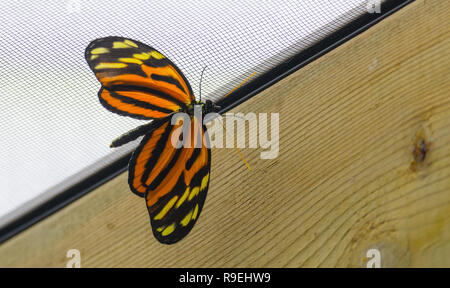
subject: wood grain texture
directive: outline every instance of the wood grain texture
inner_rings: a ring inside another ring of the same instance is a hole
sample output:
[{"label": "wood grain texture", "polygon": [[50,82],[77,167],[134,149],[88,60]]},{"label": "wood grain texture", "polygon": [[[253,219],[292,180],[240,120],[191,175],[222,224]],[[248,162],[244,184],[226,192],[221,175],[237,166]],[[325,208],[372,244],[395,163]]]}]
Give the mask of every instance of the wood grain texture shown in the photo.
[{"label": "wood grain texture", "polygon": [[3,244],[0,248],[0,266],[51,267],[65,267],[67,249],[80,249],[82,267],[366,267],[366,250],[374,248],[380,249],[382,267],[450,266],[450,73],[450,34],[448,22],[450,2],[418,0],[316,61],[288,77],[236,108],[232,112],[277,112],[280,116],[280,156],[273,160],[260,160],[261,149],[242,149],[253,170],[249,172],[233,149],[214,149],[210,189],[202,215],[191,233],[176,245],[168,246],[160,244],[153,238],[144,201],[129,191],[126,172],[91,193]]}]

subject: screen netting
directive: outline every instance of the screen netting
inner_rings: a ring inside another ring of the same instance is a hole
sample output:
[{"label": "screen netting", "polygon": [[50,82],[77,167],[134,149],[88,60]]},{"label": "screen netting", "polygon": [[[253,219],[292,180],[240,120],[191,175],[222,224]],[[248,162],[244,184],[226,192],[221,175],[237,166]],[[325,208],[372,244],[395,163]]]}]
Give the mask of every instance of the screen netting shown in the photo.
[{"label": "screen netting", "polygon": [[161,51],[183,71],[197,95],[201,70],[207,66],[202,85],[202,95],[209,100],[217,100],[255,71],[257,76],[269,70],[358,17],[367,12],[367,0],[244,1],[73,1],[7,1],[0,2],[0,67],[1,87],[0,124],[2,135],[0,139],[0,226],[14,216],[60,192],[97,170],[111,163],[135,147],[135,142],[115,150],[108,148],[112,139],[143,122],[112,114],[100,105],[97,95],[100,85],[84,60],[84,51],[88,43],[96,38],[108,36],[124,36],[143,42]]}]

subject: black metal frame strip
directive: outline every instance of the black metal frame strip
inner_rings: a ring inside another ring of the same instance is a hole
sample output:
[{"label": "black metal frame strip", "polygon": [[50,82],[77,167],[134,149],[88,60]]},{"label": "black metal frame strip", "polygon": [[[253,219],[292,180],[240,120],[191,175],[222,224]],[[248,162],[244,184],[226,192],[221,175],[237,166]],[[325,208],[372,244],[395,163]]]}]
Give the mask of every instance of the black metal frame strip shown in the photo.
[{"label": "black metal frame strip", "polygon": [[[387,0],[381,4],[381,13],[366,14],[353,21],[309,48],[304,50],[287,61],[281,64],[236,90],[223,100],[215,103],[223,108],[220,113],[226,112],[250,98],[295,71],[303,67],[369,28],[383,19],[415,0]],[[126,170],[132,153],[130,153],[109,165],[80,182],[15,220],[0,229],[0,244],[4,242],[38,222],[50,215],[58,211]]]}]

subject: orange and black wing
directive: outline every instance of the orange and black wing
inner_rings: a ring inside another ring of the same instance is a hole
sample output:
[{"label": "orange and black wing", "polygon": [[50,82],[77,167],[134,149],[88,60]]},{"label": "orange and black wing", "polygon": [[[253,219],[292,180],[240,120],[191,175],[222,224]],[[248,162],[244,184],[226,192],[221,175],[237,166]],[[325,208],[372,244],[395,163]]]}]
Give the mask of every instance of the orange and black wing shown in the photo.
[{"label": "orange and black wing", "polygon": [[[164,121],[155,129],[144,138],[130,160],[129,183],[132,190],[139,195],[144,195],[150,216],[151,224],[154,235],[161,243],[170,244],[177,242],[187,235],[198,219],[205,201],[209,185],[211,154],[208,143],[209,138],[205,127],[191,121],[190,135],[198,135],[198,137],[191,137],[182,133],[181,125],[171,125],[170,121]],[[176,149],[171,140],[186,137],[191,141],[190,147],[183,146]],[[196,144],[199,138],[203,139],[200,144]]]},{"label": "orange and black wing", "polygon": [[120,37],[108,37],[95,40],[88,45],[84,54],[90,67],[103,86],[98,94],[101,103],[108,109],[113,112],[139,119],[148,119],[163,118],[176,111],[186,111],[186,106],[194,100],[193,92],[187,80],[180,70],[168,59],[154,48],[137,41]]}]

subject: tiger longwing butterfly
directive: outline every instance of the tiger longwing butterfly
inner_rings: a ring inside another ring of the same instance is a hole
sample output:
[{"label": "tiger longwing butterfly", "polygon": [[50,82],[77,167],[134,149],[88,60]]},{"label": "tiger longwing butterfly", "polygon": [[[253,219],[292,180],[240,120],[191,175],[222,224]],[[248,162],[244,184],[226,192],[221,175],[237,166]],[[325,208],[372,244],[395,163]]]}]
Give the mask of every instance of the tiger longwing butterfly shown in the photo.
[{"label": "tiger longwing butterfly", "polygon": [[[175,244],[189,233],[198,219],[203,207],[209,186],[211,159],[211,152],[208,144],[209,138],[202,119],[195,119],[194,106],[201,105],[202,115],[217,111],[218,107],[209,100],[204,102],[196,101],[190,85],[185,77],[176,65],[155,49],[140,42],[122,37],[107,37],[94,40],[87,47],[85,53],[86,60],[102,86],[98,94],[101,104],[109,110],[118,114],[144,120],[153,120],[148,124],[142,125],[113,141],[110,147],[117,147],[143,136],[142,140],[130,159],[128,183],[133,193],[145,198],[153,233],[157,240],[165,244]],[[171,121],[172,116],[179,112],[185,113],[190,116],[191,129],[187,129],[193,135],[201,135],[202,144],[197,146],[198,137],[191,137],[191,145],[187,145],[177,148],[173,145],[171,139],[177,137],[190,139],[187,133],[180,132],[180,123],[173,125]]]}]

